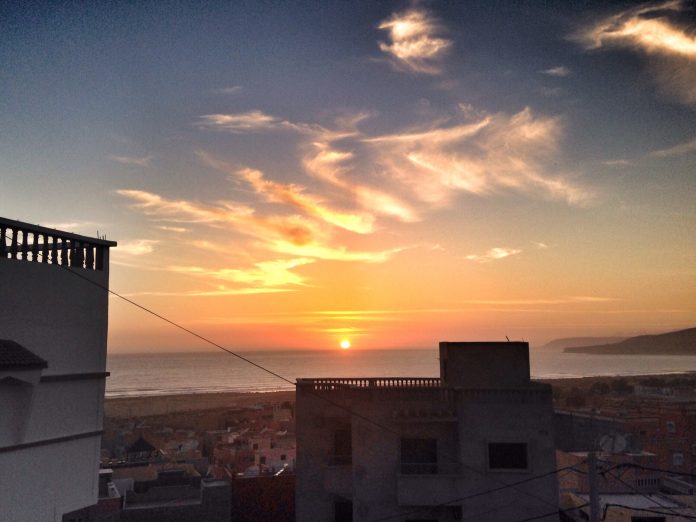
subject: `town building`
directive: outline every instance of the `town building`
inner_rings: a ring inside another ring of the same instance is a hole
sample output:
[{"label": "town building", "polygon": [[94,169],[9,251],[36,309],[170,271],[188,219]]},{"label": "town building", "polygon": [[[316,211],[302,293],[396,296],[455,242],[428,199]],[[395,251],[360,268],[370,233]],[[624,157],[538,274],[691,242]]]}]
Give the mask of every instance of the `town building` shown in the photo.
[{"label": "town building", "polygon": [[108,310],[109,249],[117,243],[99,238],[87,237],[7,219],[0,218],[0,359],[0,520],[11,522],[57,521],[75,519],[71,514],[96,504],[99,496],[99,463],[105,381]]},{"label": "town building", "polygon": [[[538,520],[558,520],[558,494],[553,427],[553,405],[550,385],[530,381],[528,342],[441,342],[440,347],[440,378],[319,378],[298,380],[296,403],[297,439],[296,488],[296,518],[298,522],[322,520],[345,521],[377,520],[383,517],[444,522],[466,518],[492,521],[508,521],[554,513]],[[525,479],[533,479],[513,487],[505,486]]]}]

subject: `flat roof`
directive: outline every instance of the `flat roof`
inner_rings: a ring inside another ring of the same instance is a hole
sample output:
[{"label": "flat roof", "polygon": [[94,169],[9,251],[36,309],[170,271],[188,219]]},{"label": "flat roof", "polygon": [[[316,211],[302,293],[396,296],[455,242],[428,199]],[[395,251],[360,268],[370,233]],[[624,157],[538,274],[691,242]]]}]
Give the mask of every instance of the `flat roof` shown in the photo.
[{"label": "flat roof", "polygon": [[109,247],[113,247],[117,246],[117,242],[104,239],[81,235],[70,232],[19,221],[6,218],[0,216],[0,226],[4,226],[43,234],[59,236],[62,238],[70,239],[95,245],[100,245]]}]

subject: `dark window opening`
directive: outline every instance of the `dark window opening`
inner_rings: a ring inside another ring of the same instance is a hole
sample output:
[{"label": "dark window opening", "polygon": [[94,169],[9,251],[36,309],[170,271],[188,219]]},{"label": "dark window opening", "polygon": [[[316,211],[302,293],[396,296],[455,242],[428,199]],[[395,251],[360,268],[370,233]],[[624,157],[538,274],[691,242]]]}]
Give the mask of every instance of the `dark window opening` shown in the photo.
[{"label": "dark window opening", "polygon": [[401,472],[405,474],[433,474],[437,473],[437,440],[432,438],[401,438]]},{"label": "dark window opening", "polygon": [[333,453],[330,457],[330,465],[350,465],[352,462],[352,432],[350,427],[347,428],[339,429],[334,432],[334,438]]},{"label": "dark window opening", "polygon": [[523,470],[528,468],[527,443],[489,443],[488,447],[489,459],[489,469],[493,470],[498,469]]},{"label": "dark window opening", "polygon": [[265,465],[266,463],[266,456],[262,456],[259,458],[259,462],[261,465]]},{"label": "dark window opening", "polygon": [[285,461],[287,457],[285,456],[287,455],[283,454],[280,456],[280,460],[283,461]]},{"label": "dark window opening", "polygon": [[351,501],[334,501],[334,522],[353,522],[353,505]]}]

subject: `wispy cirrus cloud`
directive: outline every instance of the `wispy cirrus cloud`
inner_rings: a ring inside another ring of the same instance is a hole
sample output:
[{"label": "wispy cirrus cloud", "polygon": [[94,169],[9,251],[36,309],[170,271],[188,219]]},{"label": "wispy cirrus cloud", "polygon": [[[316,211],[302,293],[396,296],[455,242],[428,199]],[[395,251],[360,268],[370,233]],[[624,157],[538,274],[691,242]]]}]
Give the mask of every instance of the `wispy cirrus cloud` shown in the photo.
[{"label": "wispy cirrus cloud", "polygon": [[253,237],[261,241],[258,246],[274,252],[292,256],[337,261],[384,262],[405,248],[401,247],[377,251],[360,251],[352,250],[344,246],[331,243],[331,234],[320,223],[295,215],[284,216],[270,215],[258,216],[252,208],[221,202],[215,205],[183,200],[171,200],[150,192],[122,189],[116,194],[131,200],[136,209],[151,217],[176,222],[193,223],[219,227],[229,227],[241,234]]},{"label": "wispy cirrus cloud", "polygon": [[155,249],[155,245],[160,241],[147,239],[135,239],[131,240],[118,242],[118,247],[115,251],[117,255],[140,256],[152,253]]},{"label": "wispy cirrus cloud", "polygon": [[163,231],[179,233],[184,233],[188,231],[188,229],[184,227],[179,227],[164,225],[157,225],[156,228]]},{"label": "wispy cirrus cloud", "polygon": [[491,261],[503,259],[515,255],[520,254],[523,250],[514,248],[496,247],[481,254],[471,254],[466,256],[466,259],[480,263],[486,263]]},{"label": "wispy cirrus cloud", "polygon": [[411,187],[415,195],[425,203],[445,205],[457,191],[484,196],[504,190],[516,190],[521,192],[540,193],[548,198],[564,200],[572,205],[585,205],[592,201],[594,193],[572,182],[567,174],[555,172],[554,160],[558,157],[560,136],[564,133],[561,118],[538,116],[527,108],[514,115],[503,114],[485,115],[474,121],[454,122],[449,125],[368,138],[363,141],[373,147],[374,161],[390,172],[392,177]]},{"label": "wispy cirrus cloud", "polygon": [[318,178],[342,189],[363,208],[368,209],[375,213],[396,218],[405,222],[413,222],[419,220],[416,210],[411,205],[395,195],[372,186],[354,181],[355,177],[346,176],[348,169],[343,165],[354,159],[354,153],[334,149],[329,142],[316,141],[312,144],[313,149],[304,159],[304,166],[309,173]]},{"label": "wispy cirrus cloud", "polygon": [[239,85],[232,85],[234,86],[229,86],[221,88],[215,89],[214,92],[219,94],[223,94],[232,95],[240,93],[243,89],[243,87]]},{"label": "wispy cirrus cloud", "polygon": [[379,41],[379,47],[382,52],[388,55],[392,64],[398,69],[413,73],[434,75],[442,73],[441,60],[452,45],[452,41],[437,35],[442,32],[442,27],[429,12],[421,8],[413,8],[396,13],[378,25],[378,29],[388,32],[389,42]]},{"label": "wispy cirrus cloud", "polygon": [[374,215],[365,212],[359,213],[348,213],[335,210],[325,205],[321,198],[307,194],[304,188],[293,184],[283,184],[265,179],[263,173],[257,170],[247,168],[241,170],[236,174],[251,185],[257,193],[264,195],[268,201],[288,204],[308,214],[340,228],[361,234],[371,233],[374,229]]},{"label": "wispy cirrus cloud", "polygon": [[323,244],[315,243],[303,245],[297,245],[287,241],[280,240],[272,243],[271,248],[277,252],[290,255],[304,255],[323,260],[338,261],[364,262],[371,263],[382,263],[388,261],[396,254],[405,250],[405,247],[401,247],[379,251],[359,251],[351,250],[343,246],[332,246]]},{"label": "wispy cirrus cloud", "polygon": [[357,212],[351,213],[338,210],[326,204],[323,198],[308,193],[305,187],[292,183],[281,183],[267,179],[261,171],[248,168],[236,169],[206,153],[198,152],[198,156],[205,164],[229,175],[247,182],[257,194],[261,195],[269,202],[285,204],[334,226],[360,234],[367,234],[373,231],[375,218],[370,212]]},{"label": "wispy cirrus cloud", "polygon": [[696,137],[690,140],[665,149],[655,150],[650,153],[651,156],[660,157],[664,157],[677,156],[691,153],[696,152]]},{"label": "wispy cirrus cloud", "polygon": [[208,279],[212,279],[241,284],[251,285],[255,288],[262,287],[306,286],[306,278],[292,271],[297,268],[314,262],[314,259],[306,258],[295,258],[256,262],[253,267],[245,269],[232,268],[208,269],[196,266],[170,266],[169,270],[179,273],[191,275]]},{"label": "wispy cirrus cloud", "polygon": [[149,167],[153,158],[153,155],[141,156],[143,157],[133,156],[111,155],[109,157],[111,160],[122,164],[131,165],[142,167]]},{"label": "wispy cirrus cloud", "polygon": [[135,208],[147,215],[175,222],[234,226],[235,230],[243,234],[250,235],[266,240],[271,239],[282,239],[298,245],[309,243],[324,235],[315,224],[298,216],[257,216],[253,208],[219,201],[217,205],[204,204],[187,200],[176,200],[168,199],[156,194],[144,191],[127,189],[116,190],[116,194],[131,200]]},{"label": "wispy cirrus cloud", "polygon": [[621,301],[619,298],[603,296],[571,296],[564,297],[537,299],[495,299],[473,300],[462,301],[465,303],[470,304],[501,305],[538,305],[561,304],[584,303],[607,303]]},{"label": "wispy cirrus cloud", "polygon": [[565,66],[561,65],[538,71],[542,74],[555,77],[566,77],[571,74],[571,70]]},{"label": "wispy cirrus cloud", "polygon": [[198,126],[201,128],[225,131],[238,134],[248,132],[258,132],[272,130],[288,130],[306,133],[315,130],[311,126],[299,123],[295,123],[275,117],[258,110],[254,110],[241,113],[217,114],[212,114],[204,115],[199,118]]},{"label": "wispy cirrus cloud", "polygon": [[696,35],[693,31],[693,25],[689,26],[685,20],[692,19],[696,10],[684,2],[676,0],[659,3],[645,4],[626,10],[600,20],[591,26],[583,29],[572,37],[589,49],[614,48],[629,49],[652,58],[650,68],[656,81],[665,92],[688,104],[696,104]]}]

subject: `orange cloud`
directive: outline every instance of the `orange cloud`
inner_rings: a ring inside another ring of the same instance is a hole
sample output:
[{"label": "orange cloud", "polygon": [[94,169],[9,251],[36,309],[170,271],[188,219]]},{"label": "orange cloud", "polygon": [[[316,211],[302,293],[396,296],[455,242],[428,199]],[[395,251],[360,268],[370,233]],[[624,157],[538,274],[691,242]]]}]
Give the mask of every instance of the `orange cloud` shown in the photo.
[{"label": "orange cloud", "polygon": [[466,259],[480,263],[486,263],[495,260],[503,259],[504,258],[521,253],[523,251],[520,249],[508,248],[497,247],[493,248],[482,254],[475,254],[467,255]]},{"label": "orange cloud", "polygon": [[299,216],[270,216],[264,217],[256,216],[252,208],[223,202],[218,206],[206,205],[185,200],[170,200],[149,192],[134,190],[122,189],[115,192],[120,195],[134,201],[134,206],[147,215],[177,222],[202,223],[220,226],[226,224],[235,226],[235,230],[241,233],[265,239],[273,238],[286,240],[296,245],[302,245],[310,242],[323,234],[317,226]]}]

